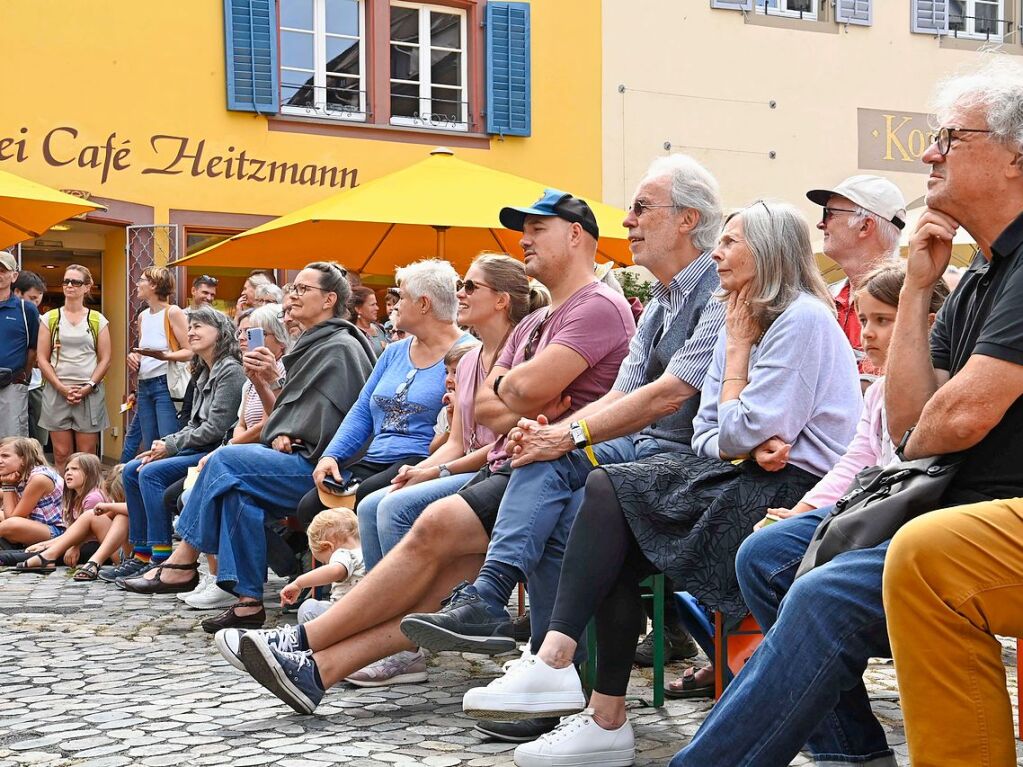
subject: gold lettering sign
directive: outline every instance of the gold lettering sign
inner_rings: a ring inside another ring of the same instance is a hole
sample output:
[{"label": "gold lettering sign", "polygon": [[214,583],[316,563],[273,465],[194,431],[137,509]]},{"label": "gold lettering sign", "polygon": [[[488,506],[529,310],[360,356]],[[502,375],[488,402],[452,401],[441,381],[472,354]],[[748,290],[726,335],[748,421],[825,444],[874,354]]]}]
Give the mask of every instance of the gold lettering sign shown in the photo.
[{"label": "gold lettering sign", "polygon": [[933,132],[928,114],[893,110],[880,110],[859,108],[857,112],[858,142],[858,168],[928,174],[931,168],[920,160],[933,140]]}]

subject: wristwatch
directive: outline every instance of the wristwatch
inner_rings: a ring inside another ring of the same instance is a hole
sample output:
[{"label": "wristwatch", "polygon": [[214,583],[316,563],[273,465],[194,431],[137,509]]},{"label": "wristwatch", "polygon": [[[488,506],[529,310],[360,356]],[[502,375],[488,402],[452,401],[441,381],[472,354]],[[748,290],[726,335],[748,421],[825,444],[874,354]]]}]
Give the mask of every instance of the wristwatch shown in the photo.
[{"label": "wristwatch", "polygon": [[905,458],[904,452],[913,433],[915,429],[915,426],[911,426],[904,434],[898,445],[896,447],[894,452],[899,459],[904,461],[908,459]]},{"label": "wristwatch", "polygon": [[503,380],[504,376],[500,375],[495,378],[493,385],[493,391],[495,395],[500,396],[498,391],[501,383]]},{"label": "wristwatch", "polygon": [[573,442],[578,449],[583,449],[590,444],[585,432],[581,425],[578,421],[572,421],[569,426],[571,437]]},{"label": "wristwatch", "polygon": [[444,477],[448,477],[452,475],[452,473],[447,464],[440,464],[438,468],[439,470],[439,477],[443,478]]}]

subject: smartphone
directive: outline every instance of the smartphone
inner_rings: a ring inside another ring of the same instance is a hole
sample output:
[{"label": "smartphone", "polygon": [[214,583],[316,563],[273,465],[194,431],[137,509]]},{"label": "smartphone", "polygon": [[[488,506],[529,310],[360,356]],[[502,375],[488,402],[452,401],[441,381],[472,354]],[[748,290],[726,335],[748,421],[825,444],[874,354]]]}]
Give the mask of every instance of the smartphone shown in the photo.
[{"label": "smartphone", "polygon": [[764,526],[772,524],[776,522],[782,521],[782,518],[777,516],[769,513],[765,515],[764,522]]},{"label": "smartphone", "polygon": [[342,496],[350,495],[354,493],[358,486],[358,481],[353,480],[337,482],[332,476],[327,476],[323,481],[324,488],[333,495]]},{"label": "smartphone", "polygon": [[246,330],[247,336],[247,345],[249,350],[251,350],[265,346],[264,335],[263,329],[258,327],[252,327]]}]

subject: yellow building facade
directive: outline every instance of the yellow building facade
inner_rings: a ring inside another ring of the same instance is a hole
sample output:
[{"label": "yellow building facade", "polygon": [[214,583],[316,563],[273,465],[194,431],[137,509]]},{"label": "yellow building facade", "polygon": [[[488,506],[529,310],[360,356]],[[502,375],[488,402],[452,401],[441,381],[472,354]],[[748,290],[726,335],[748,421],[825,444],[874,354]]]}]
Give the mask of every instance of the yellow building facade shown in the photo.
[{"label": "yellow building facade", "polygon": [[[108,406],[115,427],[104,435],[104,454],[119,456],[122,421],[118,414],[122,393],[130,276],[148,262],[163,263],[221,238],[420,161],[437,145],[451,147],[459,157],[601,200],[601,17],[599,0],[535,0],[531,3],[498,3],[493,0],[183,0],[173,3],[6,0],[0,13],[0,44],[8,64],[0,102],[0,169],[86,197],[107,207],[20,245],[24,267],[43,273],[49,305],[59,304],[59,283],[66,263],[89,264],[100,286],[100,309],[111,321],[116,359],[107,380]],[[492,52],[503,43],[488,31],[500,11],[525,20],[526,64],[511,57],[510,81],[525,75],[526,125],[494,126],[502,104]],[[219,270],[178,268],[179,296],[197,274],[208,271],[221,279],[219,297],[232,305],[249,267],[239,264]],[[240,41],[270,19],[273,53],[265,62],[255,44],[250,53]],[[270,68],[271,102],[238,109],[238,101],[261,102],[258,81],[253,96],[243,72],[264,76]],[[345,262],[343,243],[338,243],[337,261]],[[409,253],[409,261],[433,254]]]}]

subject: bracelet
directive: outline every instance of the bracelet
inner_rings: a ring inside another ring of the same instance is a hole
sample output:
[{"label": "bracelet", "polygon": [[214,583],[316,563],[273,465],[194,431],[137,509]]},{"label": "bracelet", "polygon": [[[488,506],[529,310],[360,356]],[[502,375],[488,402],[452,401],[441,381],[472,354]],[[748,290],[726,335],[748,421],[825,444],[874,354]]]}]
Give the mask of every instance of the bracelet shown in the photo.
[{"label": "bracelet", "polygon": [[7,492],[18,493],[18,488],[14,485],[4,485],[0,487],[0,492]]},{"label": "bracelet", "polygon": [[599,466],[599,463],[592,448],[592,439],[587,425],[585,420],[579,420],[578,423],[584,434],[587,442],[583,450],[594,467]]},{"label": "bracelet", "polygon": [[721,380],[722,384],[729,381],[740,381],[748,383],[748,379],[743,377],[728,377]]}]

